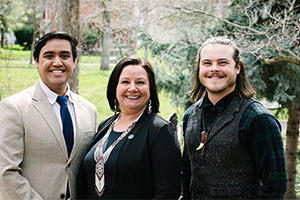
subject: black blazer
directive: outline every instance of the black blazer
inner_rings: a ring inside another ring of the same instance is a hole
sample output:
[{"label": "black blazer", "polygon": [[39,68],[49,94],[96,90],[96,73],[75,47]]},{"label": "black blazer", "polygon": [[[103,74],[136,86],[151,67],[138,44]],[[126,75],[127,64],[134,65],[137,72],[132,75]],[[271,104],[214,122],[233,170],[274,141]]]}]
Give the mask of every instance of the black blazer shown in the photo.
[{"label": "black blazer", "polygon": [[[181,155],[178,140],[177,140],[169,122],[156,114],[149,114],[145,111],[135,126],[128,134],[125,138],[126,140],[120,151],[115,168],[113,183],[112,194],[112,199],[178,199],[180,194]],[[112,122],[117,118],[117,116],[113,116],[100,123],[97,134],[95,136],[90,148],[100,140],[104,136]],[[86,180],[81,169],[77,177],[77,195],[78,199],[86,199]],[[128,139],[128,135],[134,135],[133,139]]]}]

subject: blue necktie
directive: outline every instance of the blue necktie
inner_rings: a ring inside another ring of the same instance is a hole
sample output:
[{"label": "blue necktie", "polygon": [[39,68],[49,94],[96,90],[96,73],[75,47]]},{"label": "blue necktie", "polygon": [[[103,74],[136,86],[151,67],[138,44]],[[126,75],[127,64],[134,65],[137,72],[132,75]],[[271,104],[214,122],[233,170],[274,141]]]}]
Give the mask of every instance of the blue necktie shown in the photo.
[{"label": "blue necktie", "polygon": [[67,147],[69,157],[70,155],[72,150],[73,144],[73,126],[71,116],[67,105],[68,97],[66,96],[58,96],[57,99],[57,101],[60,105],[60,112],[62,120],[63,133],[65,138],[66,145]]}]

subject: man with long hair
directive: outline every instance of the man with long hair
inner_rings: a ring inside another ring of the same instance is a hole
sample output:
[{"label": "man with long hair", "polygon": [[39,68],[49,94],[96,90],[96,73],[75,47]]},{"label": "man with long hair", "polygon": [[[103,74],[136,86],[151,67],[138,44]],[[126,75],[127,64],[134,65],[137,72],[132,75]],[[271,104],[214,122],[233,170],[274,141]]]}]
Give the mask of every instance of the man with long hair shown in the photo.
[{"label": "man with long hair", "polygon": [[185,113],[183,126],[184,130],[184,147],[182,169],[183,199],[255,199],[262,198],[283,199],[286,189],[287,178],[285,168],[285,162],[280,123],[263,105],[253,99],[255,92],[247,80],[245,74],[245,68],[240,58],[240,51],[233,41],[225,37],[213,37],[204,42],[197,54],[197,66],[194,76],[191,100],[195,102]]}]

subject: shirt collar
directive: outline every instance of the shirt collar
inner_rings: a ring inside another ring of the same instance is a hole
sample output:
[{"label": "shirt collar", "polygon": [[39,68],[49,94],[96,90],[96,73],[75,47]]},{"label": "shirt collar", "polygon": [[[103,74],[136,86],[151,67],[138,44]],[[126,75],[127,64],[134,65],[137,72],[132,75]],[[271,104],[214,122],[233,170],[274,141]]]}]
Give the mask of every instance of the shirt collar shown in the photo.
[{"label": "shirt collar", "polygon": [[201,105],[200,104],[200,108],[204,108],[212,106],[214,106],[219,110],[217,111],[222,112],[225,108],[237,95],[235,91],[234,91],[230,93],[224,97],[220,100],[214,105],[213,104],[209,99],[207,93],[206,94],[203,99],[203,101]]},{"label": "shirt collar", "polygon": [[[49,101],[52,106],[56,101],[58,94],[49,89],[43,82],[40,78],[39,81],[39,83],[42,89],[46,95],[48,100]],[[70,89],[69,88],[69,83],[67,89],[67,90],[65,95],[69,97],[68,99],[69,99],[72,104],[73,102]]]}]

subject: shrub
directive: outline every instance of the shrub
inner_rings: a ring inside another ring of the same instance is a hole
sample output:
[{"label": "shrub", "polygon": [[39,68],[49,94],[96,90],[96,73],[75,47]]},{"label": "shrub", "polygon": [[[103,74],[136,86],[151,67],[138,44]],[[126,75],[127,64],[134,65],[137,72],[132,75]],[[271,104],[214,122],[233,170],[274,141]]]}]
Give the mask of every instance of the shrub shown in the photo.
[{"label": "shrub", "polygon": [[16,39],[19,45],[24,46],[24,50],[25,49],[27,50],[31,48],[31,46],[33,39],[33,29],[28,27],[21,27],[23,28],[19,28],[15,30],[14,29],[14,33],[16,37]]},{"label": "shrub", "polygon": [[100,37],[99,33],[96,31],[98,30],[86,28],[84,30],[84,41],[83,50],[89,52],[91,48],[93,48],[98,41],[99,41]]}]

